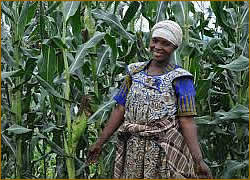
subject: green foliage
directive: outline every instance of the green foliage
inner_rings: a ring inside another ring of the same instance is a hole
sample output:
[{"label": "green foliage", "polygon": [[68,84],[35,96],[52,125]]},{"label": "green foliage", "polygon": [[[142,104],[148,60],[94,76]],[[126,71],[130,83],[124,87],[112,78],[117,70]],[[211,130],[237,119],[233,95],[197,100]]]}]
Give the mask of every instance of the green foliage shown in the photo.
[{"label": "green foliage", "polygon": [[80,4],[80,2],[78,1],[69,1],[64,3],[63,4],[63,8],[62,10],[65,22],[67,22],[69,18],[75,14]]},{"label": "green foliage", "polygon": [[200,12],[193,7],[196,2],[154,1],[109,1],[105,2],[97,1],[82,2],[78,1],[60,2],[37,2],[1,1],[1,92],[1,140],[2,179],[40,178],[45,179],[86,178],[112,178],[112,171],[115,152],[115,137],[105,144],[98,164],[89,166],[86,162],[89,146],[95,142],[106,122],[115,103],[112,98],[117,91],[124,76],[126,64],[149,59],[151,55],[146,48],[150,39],[150,32],[142,32],[142,23],[135,27],[141,16],[148,20],[150,29],[155,23],[165,19],[176,20],[182,27],[184,36],[183,43],[174,54],[173,61],[187,69],[193,74],[196,88],[196,105],[198,113],[196,120],[198,126],[200,142],[205,159],[212,170],[214,178],[232,178],[247,179],[249,163],[249,131],[248,127],[249,121],[249,56],[248,52],[249,44],[249,2],[210,2],[209,17],[204,13],[205,7]]},{"label": "green foliage", "polygon": [[28,129],[18,125],[14,125],[12,126],[7,129],[6,130],[12,133],[17,134],[22,134],[32,131],[31,129]]},{"label": "green foliage", "polygon": [[82,114],[78,116],[76,120],[74,122],[72,126],[72,130],[73,132],[72,136],[73,152],[77,150],[76,149],[80,139],[86,128],[87,122],[87,118],[84,112],[82,112]]},{"label": "green foliage", "polygon": [[103,39],[105,35],[105,33],[96,32],[96,34],[86,43],[78,47],[76,54],[75,59],[72,63],[69,68],[69,72],[72,73],[73,73],[79,68],[81,68],[84,63],[84,60],[83,60],[87,53],[87,50],[94,47],[97,43]]}]

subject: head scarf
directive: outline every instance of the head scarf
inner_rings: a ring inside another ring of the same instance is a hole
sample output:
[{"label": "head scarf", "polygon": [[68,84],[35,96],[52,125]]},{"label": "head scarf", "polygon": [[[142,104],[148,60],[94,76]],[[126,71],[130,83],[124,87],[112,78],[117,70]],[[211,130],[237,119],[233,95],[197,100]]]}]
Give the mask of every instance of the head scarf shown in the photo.
[{"label": "head scarf", "polygon": [[163,20],[165,21],[161,21],[155,24],[152,29],[152,38],[155,37],[160,37],[165,39],[169,41],[173,44],[178,47],[181,45],[182,40],[182,36],[183,36],[181,27],[175,22],[170,20]]}]

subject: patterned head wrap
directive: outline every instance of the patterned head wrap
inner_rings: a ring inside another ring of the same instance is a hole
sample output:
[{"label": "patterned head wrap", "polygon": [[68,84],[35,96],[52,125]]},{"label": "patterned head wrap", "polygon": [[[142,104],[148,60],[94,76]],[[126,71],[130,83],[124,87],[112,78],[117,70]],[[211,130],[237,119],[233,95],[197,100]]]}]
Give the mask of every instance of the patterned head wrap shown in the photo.
[{"label": "patterned head wrap", "polygon": [[161,21],[155,24],[152,29],[152,38],[155,37],[160,37],[165,39],[169,41],[173,44],[178,47],[181,45],[182,39],[183,34],[182,31],[181,27],[175,22],[170,20],[163,20],[165,21]]}]

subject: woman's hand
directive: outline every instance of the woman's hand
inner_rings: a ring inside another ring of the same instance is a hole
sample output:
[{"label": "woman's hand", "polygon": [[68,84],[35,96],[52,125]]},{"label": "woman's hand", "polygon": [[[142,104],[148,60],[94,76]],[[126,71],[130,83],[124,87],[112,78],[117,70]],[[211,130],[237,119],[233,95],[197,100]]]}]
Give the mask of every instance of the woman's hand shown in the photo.
[{"label": "woman's hand", "polygon": [[211,172],[209,168],[203,160],[202,155],[198,141],[197,133],[197,129],[192,116],[182,116],[184,117],[179,117],[180,122],[180,126],[182,131],[183,136],[187,144],[192,156],[195,163],[195,171],[199,178],[212,178],[212,176]]},{"label": "woman's hand", "polygon": [[102,146],[98,143],[96,143],[92,145],[89,150],[87,160],[88,164],[96,163],[100,155],[102,150]]},{"label": "woman's hand", "polygon": [[119,128],[122,123],[124,119],[125,107],[121,105],[118,104],[112,112],[109,120],[107,124],[103,130],[101,134],[96,143],[91,146],[88,153],[87,162],[90,163],[96,163],[100,154],[102,149],[102,145],[105,144],[105,143],[116,130],[118,128]]},{"label": "woman's hand", "polygon": [[196,164],[195,165],[195,172],[197,173],[198,177],[198,178],[207,179],[212,179],[212,174],[209,168],[203,160],[202,160]]}]

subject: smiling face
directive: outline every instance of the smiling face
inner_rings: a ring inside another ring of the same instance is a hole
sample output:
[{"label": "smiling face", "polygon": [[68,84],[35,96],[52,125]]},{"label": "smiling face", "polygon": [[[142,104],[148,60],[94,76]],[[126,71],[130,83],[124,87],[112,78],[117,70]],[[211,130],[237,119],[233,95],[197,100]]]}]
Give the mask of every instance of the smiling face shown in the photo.
[{"label": "smiling face", "polygon": [[159,37],[153,37],[150,42],[150,49],[153,54],[153,60],[160,62],[170,61],[169,60],[169,59],[171,55],[177,47],[173,44],[167,40],[163,38]]}]

